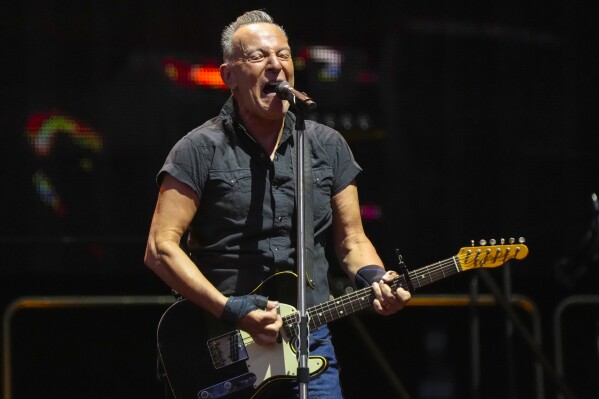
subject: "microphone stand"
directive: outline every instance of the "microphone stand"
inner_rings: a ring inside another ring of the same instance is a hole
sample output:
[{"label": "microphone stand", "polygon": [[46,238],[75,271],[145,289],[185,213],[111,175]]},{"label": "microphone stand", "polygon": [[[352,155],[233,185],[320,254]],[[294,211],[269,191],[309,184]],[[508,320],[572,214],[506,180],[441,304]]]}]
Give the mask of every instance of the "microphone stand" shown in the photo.
[{"label": "microphone stand", "polygon": [[306,309],[306,271],[305,262],[306,258],[305,233],[305,216],[304,212],[305,202],[304,162],[305,144],[305,124],[304,111],[316,108],[316,103],[312,102],[307,103],[299,100],[293,95],[289,102],[297,112],[295,129],[297,133],[296,158],[297,165],[296,169],[297,173],[296,185],[297,207],[297,254],[298,294],[297,303],[299,332],[298,339],[298,363],[297,378],[299,389],[299,399],[308,399],[308,382],[310,377],[308,363],[308,359],[309,345],[308,341],[309,329],[309,321]]}]

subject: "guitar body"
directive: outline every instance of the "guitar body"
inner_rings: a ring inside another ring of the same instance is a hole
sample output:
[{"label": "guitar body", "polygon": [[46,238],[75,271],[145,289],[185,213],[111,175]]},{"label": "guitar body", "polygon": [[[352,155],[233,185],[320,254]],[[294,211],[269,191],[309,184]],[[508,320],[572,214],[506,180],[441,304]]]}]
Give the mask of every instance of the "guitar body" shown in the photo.
[{"label": "guitar body", "polygon": [[[276,344],[268,346],[262,346],[255,343],[248,334],[240,330],[232,330],[230,326],[218,320],[188,300],[184,299],[172,304],[163,315],[159,323],[157,335],[159,351],[171,390],[177,399],[220,398],[234,399],[249,398],[281,398],[276,393],[296,379],[298,365],[294,343],[282,334]],[[309,357],[308,364],[311,376],[316,376],[326,369],[326,360],[320,356]],[[291,306],[281,304],[281,316],[291,315],[297,310]]]}]

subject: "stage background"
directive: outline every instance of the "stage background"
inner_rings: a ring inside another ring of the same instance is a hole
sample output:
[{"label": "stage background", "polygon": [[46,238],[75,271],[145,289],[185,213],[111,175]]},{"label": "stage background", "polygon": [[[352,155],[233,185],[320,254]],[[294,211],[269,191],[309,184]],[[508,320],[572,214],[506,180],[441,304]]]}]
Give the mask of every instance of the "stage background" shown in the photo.
[{"label": "stage background", "polygon": [[[597,42],[596,14],[590,1],[417,1],[352,3],[344,2],[209,2],[136,0],[124,2],[31,0],[3,3],[0,9],[3,55],[0,121],[2,157],[0,299],[3,309],[22,296],[168,295],[168,290],[143,264],[145,241],[157,193],[155,176],[172,145],[187,132],[216,114],[229,95],[214,72],[220,63],[219,36],[223,27],[244,10],[265,8],[286,28],[296,57],[296,86],[318,101],[318,110],[308,117],[333,126],[345,136],[364,172],[358,179],[366,230],[388,266],[396,267],[398,248],[410,269],[451,257],[473,240],[525,237],[531,254],[526,259],[489,272],[498,286],[530,298],[538,307],[542,322],[544,354],[554,363],[554,315],[560,302],[572,296],[599,292],[598,210],[591,194],[599,192],[599,135],[597,131],[597,89],[591,82],[597,71],[591,61]],[[76,398],[84,388],[66,388],[63,377],[89,388],[94,377],[112,373],[97,390],[86,389],[85,397],[161,397],[153,375],[155,326],[162,308],[53,313],[41,311],[15,318],[15,398],[31,397],[31,376],[45,376],[47,390]],[[413,398],[461,398],[470,396],[468,310],[414,308],[383,322],[369,314],[357,315]],[[494,338],[481,341],[484,398],[531,397],[532,381],[517,367],[534,363],[534,356],[519,336],[506,342],[503,312],[486,310],[482,331]],[[592,305],[567,319],[564,350],[580,355],[564,358],[566,375],[578,397],[591,397],[598,387],[596,379],[579,377],[599,373],[599,322]],[[355,323],[345,319],[332,327],[346,365],[343,383],[349,398],[390,391],[387,379],[377,372],[381,358],[364,356]],[[466,294],[477,280],[482,294],[491,290],[472,273],[461,274],[423,289],[421,294]],[[555,397],[558,391],[549,374],[544,376],[546,397]],[[57,352],[37,356],[64,338]],[[342,274],[333,266],[331,278],[342,281]],[[526,383],[512,384],[516,374]],[[99,342],[111,349],[97,352]],[[120,325],[107,331],[98,326]]]}]

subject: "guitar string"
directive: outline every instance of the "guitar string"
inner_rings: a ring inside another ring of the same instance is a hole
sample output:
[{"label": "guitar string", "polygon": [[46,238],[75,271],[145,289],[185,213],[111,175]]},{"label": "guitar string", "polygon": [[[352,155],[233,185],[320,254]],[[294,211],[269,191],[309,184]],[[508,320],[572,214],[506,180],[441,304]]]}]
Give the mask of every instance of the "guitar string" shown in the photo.
[{"label": "guitar string", "polygon": [[[477,255],[476,253],[464,254],[460,254],[439,262],[414,270],[408,272],[409,279],[413,282],[417,282],[418,286],[421,287],[435,281],[455,274],[464,271],[460,266],[468,258],[479,259],[482,263],[479,267],[484,267],[485,260],[490,256],[494,257],[493,263],[497,263],[497,258],[501,257],[503,263],[511,259],[515,258],[520,248],[516,246],[516,251],[511,257],[508,251],[494,254],[491,252],[482,252]],[[331,316],[333,316],[332,312],[337,311],[337,316],[339,315],[338,308],[343,307],[341,314],[345,313],[346,305],[350,304],[353,313],[356,300],[363,301],[370,298],[373,294],[370,286],[364,289],[355,291],[347,296],[340,297],[315,306],[309,310],[309,314],[313,314],[312,318],[318,318],[325,317],[325,323],[328,319],[326,311]],[[400,276],[392,283],[392,287],[396,288],[398,281],[404,276]],[[365,306],[358,306],[358,311],[371,305],[369,300]],[[293,314],[284,318],[286,323],[295,316]],[[422,284],[421,279],[425,279],[426,284]],[[334,316],[331,320],[338,318]]]},{"label": "guitar string", "polygon": [[[371,287],[365,287],[367,288],[355,291],[345,296],[331,300],[313,307],[309,310],[309,314],[312,314],[311,320],[316,321],[313,323],[315,327],[317,318],[319,323],[323,317],[325,321],[329,321],[338,318],[336,317],[331,317],[336,313],[337,315],[345,313],[348,305],[351,306],[351,313],[353,313],[356,309],[353,305],[357,305],[357,310],[361,310],[370,306],[371,300],[373,293]],[[399,280],[404,276],[400,276],[391,284],[394,289],[397,285]],[[448,260],[444,262],[444,266],[450,265],[454,262]],[[286,317],[285,322],[289,322],[289,319],[293,319],[295,315],[290,315],[290,317]],[[340,307],[343,307],[343,311],[339,312]],[[434,267],[439,268],[439,263]]]},{"label": "guitar string", "polygon": [[[494,264],[501,257],[503,263],[514,258],[520,250],[520,246],[515,246],[515,252],[511,256],[509,252],[494,253],[486,252],[463,254],[459,254],[452,257],[412,271],[408,271],[408,278],[412,283],[417,282],[419,288],[431,283],[458,273],[465,270],[460,266],[469,258],[479,259],[480,255],[484,255],[480,258],[481,266],[474,266],[471,268],[483,267],[488,256],[492,256]],[[323,316],[326,322],[337,319],[341,315],[346,312],[346,306],[350,304],[351,308],[350,314],[355,312],[354,304],[357,304],[357,310],[361,310],[370,306],[371,298],[374,294],[371,287],[366,288],[355,291],[349,294],[314,306],[308,310],[309,323],[312,328],[325,324],[319,321]],[[407,281],[402,274],[392,282],[391,286],[395,289],[398,284],[407,290]],[[283,317],[284,326],[288,327],[296,318],[297,311]],[[329,316],[336,316],[331,312],[335,312],[337,317],[327,317],[327,312],[329,312]],[[290,326],[287,332],[291,332],[293,337],[293,330]],[[403,287],[399,280],[403,278],[404,282]],[[343,307],[343,311],[339,312],[339,307]],[[421,279],[425,280],[426,284],[422,284]],[[319,324],[316,323],[316,317],[318,320]],[[359,303],[363,301],[363,305]]]}]

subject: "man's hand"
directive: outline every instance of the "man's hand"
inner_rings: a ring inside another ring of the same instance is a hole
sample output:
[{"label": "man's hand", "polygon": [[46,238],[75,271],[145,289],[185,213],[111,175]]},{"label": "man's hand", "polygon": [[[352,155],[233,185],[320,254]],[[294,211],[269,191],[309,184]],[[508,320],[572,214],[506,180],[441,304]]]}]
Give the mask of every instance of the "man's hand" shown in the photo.
[{"label": "man's hand", "polygon": [[283,323],[282,319],[279,313],[279,303],[274,301],[268,301],[264,310],[258,309],[251,311],[241,318],[238,323],[238,327],[250,334],[256,343],[262,345],[266,345],[273,344],[276,340]]},{"label": "man's hand", "polygon": [[382,315],[391,315],[404,308],[408,301],[410,300],[411,296],[410,292],[400,287],[393,291],[389,284],[399,275],[394,271],[387,271],[382,277],[379,282],[374,282],[372,285],[375,297],[373,304],[376,312]]}]

